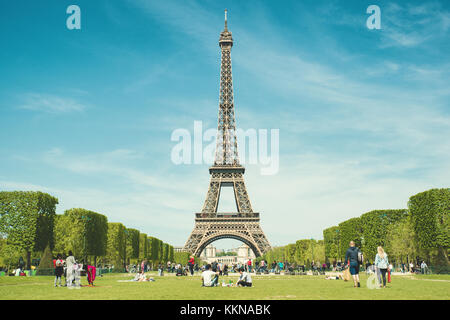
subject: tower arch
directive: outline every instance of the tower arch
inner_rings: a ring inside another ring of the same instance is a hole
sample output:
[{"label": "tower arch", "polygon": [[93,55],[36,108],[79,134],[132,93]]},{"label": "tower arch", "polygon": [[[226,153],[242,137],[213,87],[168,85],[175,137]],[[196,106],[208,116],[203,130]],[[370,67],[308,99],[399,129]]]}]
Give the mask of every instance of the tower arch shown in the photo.
[{"label": "tower arch", "polygon": [[193,254],[198,257],[200,256],[200,255],[207,246],[212,243],[218,240],[225,239],[232,239],[240,241],[247,245],[253,252],[254,253],[256,257],[258,257],[262,255],[258,248],[257,244],[250,237],[232,233],[231,232],[227,234],[226,233],[222,234],[210,235],[209,237],[205,237],[198,246],[196,250]]}]

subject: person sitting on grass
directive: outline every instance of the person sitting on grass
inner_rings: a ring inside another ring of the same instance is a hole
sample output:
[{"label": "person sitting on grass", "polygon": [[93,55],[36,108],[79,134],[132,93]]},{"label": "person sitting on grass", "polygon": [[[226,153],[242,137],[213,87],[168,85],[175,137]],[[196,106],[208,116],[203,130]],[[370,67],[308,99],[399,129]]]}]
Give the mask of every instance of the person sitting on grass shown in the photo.
[{"label": "person sitting on grass", "polygon": [[145,275],[145,271],[144,273],[143,270],[141,272],[137,273],[133,280],[118,280],[121,282],[128,282],[135,281],[140,282],[151,281],[155,281],[154,278],[150,277],[150,275],[148,276]]},{"label": "person sitting on grass", "polygon": [[219,272],[215,272],[211,270],[211,266],[209,263],[208,266],[207,264],[204,272],[203,272],[201,277],[202,279],[202,287],[211,287],[218,286],[219,278]]},{"label": "person sitting on grass", "polygon": [[176,269],[176,276],[182,276],[183,274],[183,270],[181,264],[177,264]]},{"label": "person sitting on grass", "polygon": [[141,278],[137,281],[140,282],[151,281],[155,281],[154,278],[153,279],[150,275],[146,276],[145,274],[142,274],[142,277],[139,277]]},{"label": "person sitting on grass", "polygon": [[146,281],[146,277],[145,273],[142,273],[139,275],[138,282],[141,282]]},{"label": "person sitting on grass", "polygon": [[144,281],[146,277],[145,274],[144,269],[140,269],[142,270],[136,274],[133,280],[134,281]]},{"label": "person sitting on grass", "polygon": [[244,268],[240,268],[239,270],[240,276],[237,282],[236,281],[236,286],[251,287],[252,285],[252,279],[249,273],[244,270]]}]

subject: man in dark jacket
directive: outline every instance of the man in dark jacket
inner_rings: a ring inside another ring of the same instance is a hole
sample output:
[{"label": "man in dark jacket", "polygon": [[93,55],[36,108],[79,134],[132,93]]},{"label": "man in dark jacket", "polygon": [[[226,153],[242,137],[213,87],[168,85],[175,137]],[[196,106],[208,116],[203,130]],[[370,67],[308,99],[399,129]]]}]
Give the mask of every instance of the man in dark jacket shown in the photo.
[{"label": "man in dark jacket", "polygon": [[360,252],[359,248],[356,247],[354,242],[350,240],[350,246],[347,250],[345,256],[344,265],[349,265],[350,269],[350,272],[352,275],[355,287],[360,287],[359,272],[359,267],[360,263],[358,259],[358,252]]}]

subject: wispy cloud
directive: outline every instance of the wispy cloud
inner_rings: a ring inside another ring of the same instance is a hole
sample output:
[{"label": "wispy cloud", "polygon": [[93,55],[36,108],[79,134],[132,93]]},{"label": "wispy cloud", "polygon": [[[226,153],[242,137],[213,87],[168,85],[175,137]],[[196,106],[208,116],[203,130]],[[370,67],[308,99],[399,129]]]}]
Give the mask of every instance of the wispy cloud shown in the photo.
[{"label": "wispy cloud", "polygon": [[21,109],[57,114],[83,111],[86,106],[73,99],[50,94],[31,93],[23,94],[22,102],[17,108]]},{"label": "wispy cloud", "polygon": [[170,188],[172,186],[164,183],[164,179],[159,179],[152,175],[132,168],[129,163],[133,160],[142,159],[143,155],[132,150],[124,149],[119,149],[108,152],[84,155],[65,154],[63,150],[59,148],[54,148],[43,154],[43,161],[56,167],[71,171],[72,172],[85,175],[94,175],[92,174],[119,176],[135,184],[144,185],[151,187]]},{"label": "wispy cloud", "polygon": [[385,48],[394,46],[407,47],[416,47],[425,42],[438,39],[446,38],[450,24],[450,12],[443,8],[441,4],[437,2],[430,2],[419,5],[414,5],[409,3],[403,4],[399,4],[391,2],[383,8],[382,18],[383,32],[382,31],[383,42],[381,46]]}]

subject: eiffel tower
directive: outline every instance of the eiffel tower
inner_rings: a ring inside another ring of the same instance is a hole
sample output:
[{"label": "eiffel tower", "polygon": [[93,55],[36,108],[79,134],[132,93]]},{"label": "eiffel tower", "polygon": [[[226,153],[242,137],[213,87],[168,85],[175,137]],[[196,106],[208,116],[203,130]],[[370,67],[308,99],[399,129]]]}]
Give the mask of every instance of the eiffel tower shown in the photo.
[{"label": "eiffel tower", "polygon": [[[251,248],[257,257],[272,249],[260,226],[260,220],[259,213],[253,211],[246,189],[243,177],[245,169],[239,162],[236,133],[231,62],[231,49],[233,45],[232,33],[227,28],[227,10],[225,10],[225,25],[224,30],[220,35],[219,44],[221,51],[220,91],[217,142],[214,165],[209,168],[211,178],[206,198],[201,213],[196,213],[195,226],[184,247],[184,251],[188,251],[199,257],[206,246],[217,240],[227,238],[235,239],[243,242]],[[233,186],[237,212],[227,213],[217,212],[222,186]]]}]

